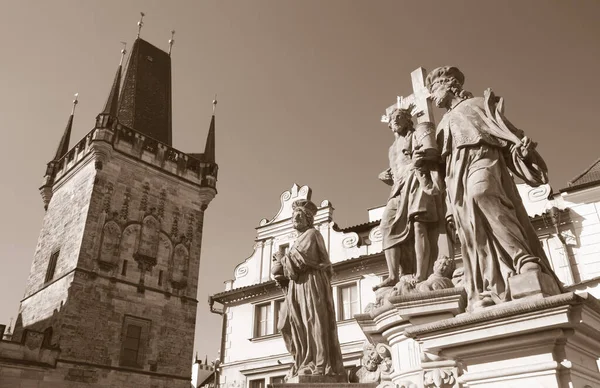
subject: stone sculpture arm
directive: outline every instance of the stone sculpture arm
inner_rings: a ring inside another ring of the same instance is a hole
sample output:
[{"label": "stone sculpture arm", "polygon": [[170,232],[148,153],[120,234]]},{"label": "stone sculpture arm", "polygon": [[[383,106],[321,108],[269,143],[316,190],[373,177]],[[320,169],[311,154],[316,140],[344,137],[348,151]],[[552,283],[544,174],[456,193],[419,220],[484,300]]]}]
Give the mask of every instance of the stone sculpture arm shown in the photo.
[{"label": "stone sculpture arm", "polygon": [[379,174],[378,179],[379,179],[388,185],[392,186],[394,184],[393,177],[391,172],[391,168],[388,168],[388,169]]}]

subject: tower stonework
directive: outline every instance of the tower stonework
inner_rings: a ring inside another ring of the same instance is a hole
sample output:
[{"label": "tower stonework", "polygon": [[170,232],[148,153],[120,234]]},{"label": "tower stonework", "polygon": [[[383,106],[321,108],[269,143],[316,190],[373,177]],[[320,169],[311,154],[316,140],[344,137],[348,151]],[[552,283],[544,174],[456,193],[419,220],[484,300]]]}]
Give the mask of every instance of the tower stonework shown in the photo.
[{"label": "tower stonework", "polygon": [[[43,372],[36,387],[190,387],[197,302],[197,292],[204,213],[216,193],[217,166],[214,157],[214,115],[211,122],[205,154],[187,154],[170,147],[170,58],[168,64],[161,63],[161,71],[152,75],[153,88],[166,91],[168,99],[155,99],[152,103],[165,104],[159,111],[169,113],[162,129],[164,143],[149,136],[147,128],[125,126],[118,117],[124,114],[134,118],[146,111],[144,98],[129,93],[127,104],[115,103],[119,90],[121,71],[120,66],[104,111],[97,117],[95,127],[80,141],[61,157],[49,162],[41,191],[46,211],[14,332],[13,339],[38,350],[25,356],[25,361],[35,362]],[[146,76],[131,73],[140,68],[140,64],[129,67],[124,77],[142,84]],[[144,54],[149,56],[147,42],[143,42]],[[29,376],[24,371],[20,377],[24,382]],[[145,86],[138,84],[137,89],[149,90]],[[129,108],[142,112],[126,112]]]}]

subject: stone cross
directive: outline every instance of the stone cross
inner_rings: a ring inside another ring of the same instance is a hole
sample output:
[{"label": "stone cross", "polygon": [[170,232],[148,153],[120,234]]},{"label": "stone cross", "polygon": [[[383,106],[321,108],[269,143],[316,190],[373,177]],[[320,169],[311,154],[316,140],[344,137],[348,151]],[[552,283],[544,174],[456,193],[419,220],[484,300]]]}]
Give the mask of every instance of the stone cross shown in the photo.
[{"label": "stone cross", "polygon": [[421,67],[419,67],[411,73],[411,77],[413,90],[413,94],[406,97],[397,96],[397,103],[391,106],[386,109],[386,113],[382,116],[381,121],[387,123],[389,115],[395,108],[407,108],[411,103],[415,105],[415,109],[413,111],[413,116],[417,116],[417,123],[430,122],[434,123],[432,104],[430,99],[428,98],[429,92],[425,84],[425,80],[427,73],[425,69]]}]

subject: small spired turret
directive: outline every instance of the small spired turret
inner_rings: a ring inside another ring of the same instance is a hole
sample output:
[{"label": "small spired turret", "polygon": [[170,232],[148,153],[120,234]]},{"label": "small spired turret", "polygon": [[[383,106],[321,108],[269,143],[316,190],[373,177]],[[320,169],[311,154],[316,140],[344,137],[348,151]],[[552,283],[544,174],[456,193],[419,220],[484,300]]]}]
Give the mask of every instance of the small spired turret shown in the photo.
[{"label": "small spired turret", "polygon": [[109,93],[104,109],[96,118],[96,128],[107,128],[112,126],[117,120],[117,116],[119,104],[119,94],[121,81],[123,61],[127,51],[125,42],[121,42],[124,46],[121,52],[121,56],[118,68],[117,69],[114,80]]},{"label": "small spired turret", "polygon": [[44,208],[47,210],[48,205],[52,196],[52,186],[55,172],[63,158],[69,150],[69,146],[73,123],[76,105],[78,104],[78,93],[75,93],[73,103],[72,110],[54,156],[52,160],[47,165],[46,172],[44,178],[43,185],[39,188],[44,204]]},{"label": "small spired turret", "polygon": [[203,184],[209,187],[215,188],[218,172],[218,166],[216,163],[215,148],[216,150],[215,137],[215,115],[217,102],[215,94],[215,98],[213,101],[213,110],[206,142],[204,153],[193,153],[188,155],[201,162],[201,175]]}]

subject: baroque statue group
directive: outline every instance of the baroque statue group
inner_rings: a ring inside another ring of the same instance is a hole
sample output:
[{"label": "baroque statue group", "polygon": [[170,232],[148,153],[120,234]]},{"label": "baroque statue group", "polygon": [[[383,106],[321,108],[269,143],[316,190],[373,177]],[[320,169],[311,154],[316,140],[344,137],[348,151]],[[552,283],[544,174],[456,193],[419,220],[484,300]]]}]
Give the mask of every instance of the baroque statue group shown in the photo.
[{"label": "baroque statue group", "polygon": [[[463,89],[465,78],[459,68],[446,66],[435,69],[424,80],[428,95],[422,99],[414,98],[404,105],[401,100],[384,116],[395,139],[389,150],[389,166],[378,178],[392,187],[379,227],[383,238],[383,248],[389,274],[386,279],[374,288],[379,305],[394,296],[422,293],[458,286],[465,288],[468,302],[467,312],[474,312],[528,295],[537,289],[548,295],[559,294],[563,287],[553,272],[518,193],[514,176],[532,186],[548,183],[548,169],[536,149],[536,144],[504,117],[503,101],[488,88],[480,98]],[[285,292],[285,304],[279,320],[279,329],[295,362],[287,377],[288,382],[299,376],[340,376],[339,382],[346,379],[338,337],[331,284],[332,268],[322,235],[312,226],[317,206],[306,199],[295,202],[292,220],[299,237],[287,252],[277,252],[273,258],[272,275]],[[379,364],[385,365],[385,350],[369,347],[366,351],[362,369],[354,375],[368,376],[376,371]],[[412,119],[421,117],[430,103],[447,110],[438,125],[422,118],[415,124]],[[460,243],[463,267],[455,269],[453,248]]]}]

